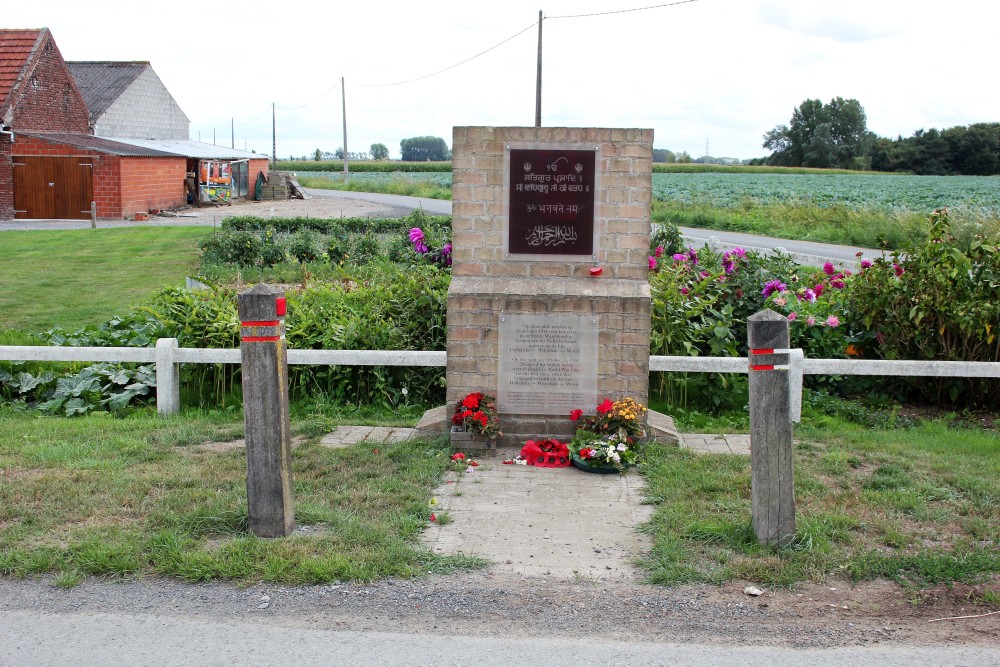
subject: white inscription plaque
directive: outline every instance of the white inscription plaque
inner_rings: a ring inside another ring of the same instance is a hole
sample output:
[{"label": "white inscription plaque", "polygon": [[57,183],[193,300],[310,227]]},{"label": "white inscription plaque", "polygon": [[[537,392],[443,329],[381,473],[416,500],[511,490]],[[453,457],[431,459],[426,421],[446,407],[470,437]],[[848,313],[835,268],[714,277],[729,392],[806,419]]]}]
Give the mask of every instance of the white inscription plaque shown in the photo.
[{"label": "white inscription plaque", "polygon": [[574,408],[590,412],[597,403],[598,317],[563,314],[504,314],[500,315],[498,372],[499,377],[497,399],[500,412],[514,414],[568,415]]}]

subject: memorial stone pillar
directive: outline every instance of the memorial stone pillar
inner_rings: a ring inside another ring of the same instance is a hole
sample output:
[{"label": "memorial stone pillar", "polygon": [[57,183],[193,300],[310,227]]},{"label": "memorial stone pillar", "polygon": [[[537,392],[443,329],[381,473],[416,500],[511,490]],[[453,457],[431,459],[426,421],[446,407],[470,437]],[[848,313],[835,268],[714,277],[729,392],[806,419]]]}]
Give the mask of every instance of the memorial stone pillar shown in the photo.
[{"label": "memorial stone pillar", "polygon": [[648,129],[455,127],[453,139],[453,276],[448,296],[447,365],[448,414],[471,391],[495,394],[502,427],[501,447],[519,448],[526,439],[544,437],[570,438],[575,428],[568,415],[575,408],[592,415],[599,401],[629,397],[645,404],[648,400],[650,325],[650,294],[648,271],[653,131]]}]

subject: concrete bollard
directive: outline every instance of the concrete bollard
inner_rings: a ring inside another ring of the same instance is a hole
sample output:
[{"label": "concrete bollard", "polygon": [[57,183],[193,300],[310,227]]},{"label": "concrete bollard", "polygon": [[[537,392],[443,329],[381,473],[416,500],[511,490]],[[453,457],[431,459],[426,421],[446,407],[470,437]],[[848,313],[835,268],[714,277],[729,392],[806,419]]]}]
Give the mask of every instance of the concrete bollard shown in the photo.
[{"label": "concrete bollard", "polygon": [[292,490],[290,418],[289,414],[287,349],[284,333],[285,292],[259,284],[238,296],[238,310],[241,323],[241,350],[247,468],[247,485],[249,530],[260,537],[282,537],[290,535],[294,528],[294,514]]},{"label": "concrete bollard", "polygon": [[794,538],[796,530],[793,467],[792,416],[790,411],[789,374],[789,323],[787,318],[770,310],[765,310],[748,317],[750,428],[752,487],[751,493],[753,529],[759,544],[784,546]]}]

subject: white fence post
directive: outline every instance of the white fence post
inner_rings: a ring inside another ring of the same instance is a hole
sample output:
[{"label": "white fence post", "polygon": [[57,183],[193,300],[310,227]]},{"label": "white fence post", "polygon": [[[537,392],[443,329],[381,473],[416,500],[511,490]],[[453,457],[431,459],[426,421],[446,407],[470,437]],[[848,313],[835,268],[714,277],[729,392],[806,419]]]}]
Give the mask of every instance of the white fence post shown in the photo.
[{"label": "white fence post", "polygon": [[156,400],[158,413],[165,416],[177,414],[180,408],[180,389],[179,366],[176,362],[177,339],[171,338],[157,339],[155,351],[155,356],[157,391]]}]

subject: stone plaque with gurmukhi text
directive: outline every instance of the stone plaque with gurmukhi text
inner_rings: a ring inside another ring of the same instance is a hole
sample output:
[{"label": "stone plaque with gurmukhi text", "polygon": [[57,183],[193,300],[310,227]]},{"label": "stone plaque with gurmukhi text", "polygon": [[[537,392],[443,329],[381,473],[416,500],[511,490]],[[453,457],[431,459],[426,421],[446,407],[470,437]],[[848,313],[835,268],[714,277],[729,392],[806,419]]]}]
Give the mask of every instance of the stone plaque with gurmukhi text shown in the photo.
[{"label": "stone plaque with gurmukhi text", "polygon": [[498,409],[503,414],[568,415],[574,409],[590,410],[597,402],[598,338],[598,317],[563,314],[501,314],[499,327],[498,392]]},{"label": "stone plaque with gurmukhi text", "polygon": [[512,145],[505,153],[505,257],[510,259],[555,260],[595,255],[597,250],[594,219],[597,187],[597,152],[594,147],[546,145],[526,147]]}]

